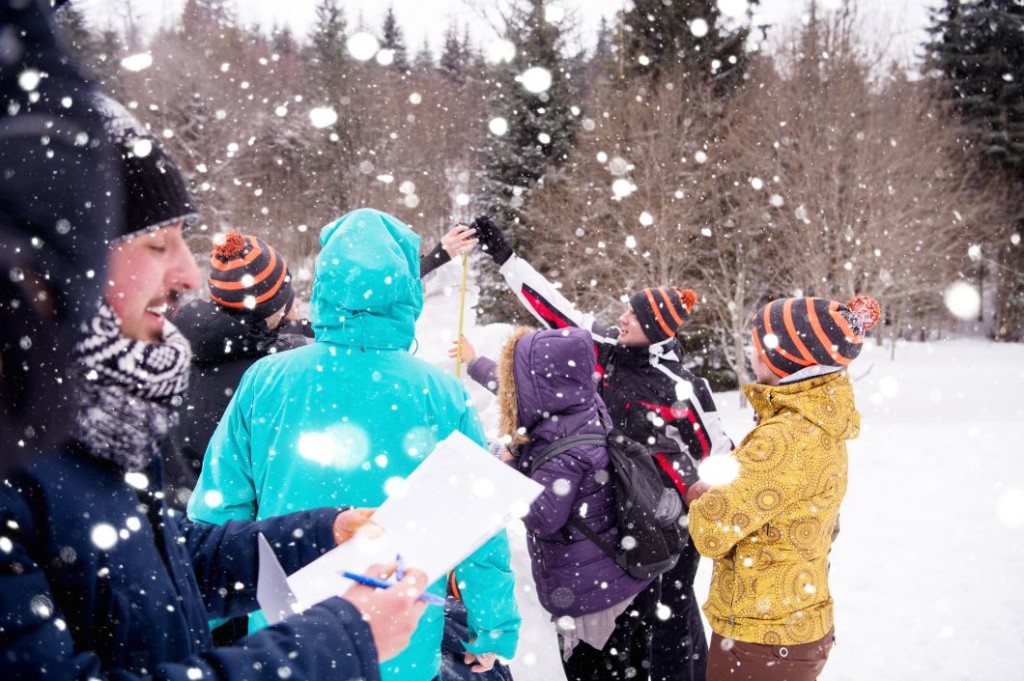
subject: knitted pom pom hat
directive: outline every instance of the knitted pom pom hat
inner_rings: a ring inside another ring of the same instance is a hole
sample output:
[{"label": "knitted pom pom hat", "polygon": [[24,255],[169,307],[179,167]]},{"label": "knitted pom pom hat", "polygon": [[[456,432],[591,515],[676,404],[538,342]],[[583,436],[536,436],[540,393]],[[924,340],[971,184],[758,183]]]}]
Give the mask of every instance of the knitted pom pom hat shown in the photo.
[{"label": "knitted pom pom hat", "polygon": [[687,319],[697,299],[695,292],[689,289],[681,290],[675,287],[659,287],[655,288],[645,288],[633,293],[629,300],[630,306],[636,315],[647,338],[653,343],[661,342],[673,336]]},{"label": "knitted pom pom hat", "polygon": [[858,295],[845,304],[822,298],[789,298],[772,301],[763,306],[755,317],[753,327],[753,345],[772,372],[782,379],[813,366],[844,367],[859,355],[866,332],[875,327],[880,319],[880,307],[875,299],[866,295]]},{"label": "knitted pom pom hat", "polygon": [[246,236],[234,230],[229,230],[226,234],[215,237],[210,262],[212,270],[208,281],[211,299],[227,309],[256,320],[264,319],[285,307],[290,307],[294,299],[291,277],[284,258],[266,242],[256,236]]}]

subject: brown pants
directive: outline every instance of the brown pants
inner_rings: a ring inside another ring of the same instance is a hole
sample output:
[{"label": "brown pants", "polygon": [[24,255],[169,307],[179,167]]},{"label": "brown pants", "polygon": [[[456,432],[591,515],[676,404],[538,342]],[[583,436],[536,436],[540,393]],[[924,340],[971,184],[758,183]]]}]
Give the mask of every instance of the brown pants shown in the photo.
[{"label": "brown pants", "polygon": [[826,636],[812,643],[783,646],[760,644],[725,639],[713,633],[709,649],[707,681],[815,681],[823,669],[834,641],[834,631],[830,631]]}]

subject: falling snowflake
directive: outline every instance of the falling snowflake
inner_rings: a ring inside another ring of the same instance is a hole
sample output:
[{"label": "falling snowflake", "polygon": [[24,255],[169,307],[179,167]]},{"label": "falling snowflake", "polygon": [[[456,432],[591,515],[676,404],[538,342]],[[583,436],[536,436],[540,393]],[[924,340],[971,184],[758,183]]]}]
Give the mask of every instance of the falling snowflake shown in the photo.
[{"label": "falling snowflake", "polygon": [[539,94],[548,90],[552,83],[552,76],[549,70],[539,67],[533,67],[528,69],[518,76],[517,79],[527,91],[535,94]]},{"label": "falling snowflake", "polygon": [[949,312],[959,319],[967,321],[977,319],[981,306],[981,297],[976,287],[966,282],[958,281],[948,286],[943,295],[944,302]]},{"label": "falling snowflake", "polygon": [[740,466],[735,457],[730,455],[715,456],[705,459],[699,466],[699,476],[701,480],[713,486],[727,485],[735,480],[739,476]]},{"label": "falling snowflake", "polygon": [[347,44],[348,50],[351,56],[359,61],[367,61],[375,56],[379,48],[378,40],[372,34],[365,32],[360,32],[349,37]]},{"label": "falling snowflake", "polygon": [[502,117],[495,117],[490,120],[488,124],[488,128],[493,135],[502,136],[506,134],[508,130],[508,123],[506,119]]},{"label": "falling snowflake", "polygon": [[319,128],[324,128],[333,125],[338,119],[337,112],[331,107],[318,107],[311,110],[309,114],[310,120],[314,127]]},{"label": "falling snowflake", "polygon": [[123,58],[120,63],[123,68],[129,71],[138,72],[149,68],[153,62],[153,56],[149,53],[140,53]]},{"label": "falling snowflake", "polygon": [[621,178],[614,181],[612,185],[612,189],[615,199],[618,200],[627,197],[636,191],[637,187],[629,179]]}]

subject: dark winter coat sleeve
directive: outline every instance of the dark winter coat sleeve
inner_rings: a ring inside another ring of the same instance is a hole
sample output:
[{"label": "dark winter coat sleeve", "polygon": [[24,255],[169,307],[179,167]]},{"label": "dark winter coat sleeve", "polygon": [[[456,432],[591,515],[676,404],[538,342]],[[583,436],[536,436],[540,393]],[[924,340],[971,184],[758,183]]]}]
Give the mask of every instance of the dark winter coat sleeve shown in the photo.
[{"label": "dark winter coat sleeve", "polygon": [[436,269],[449,262],[452,259],[439,241],[430,252],[420,258],[420,278],[424,279]]},{"label": "dark winter coat sleeve", "polygon": [[196,578],[208,612],[215,617],[231,617],[249,613],[259,608],[256,599],[256,582],[258,574],[258,534],[262,533],[268,540],[286,573],[292,573],[334,548],[333,521],[340,509],[321,508],[258,521],[229,521],[222,525],[191,521],[181,516],[177,516],[193,565]]}]

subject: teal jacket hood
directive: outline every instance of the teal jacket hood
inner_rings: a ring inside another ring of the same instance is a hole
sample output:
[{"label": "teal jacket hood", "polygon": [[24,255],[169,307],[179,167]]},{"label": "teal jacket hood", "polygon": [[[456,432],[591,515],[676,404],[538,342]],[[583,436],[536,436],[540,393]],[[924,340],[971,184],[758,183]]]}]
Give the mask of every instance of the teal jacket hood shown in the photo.
[{"label": "teal jacket hood", "polygon": [[413,344],[416,321],[423,309],[423,296],[419,273],[420,237],[399,219],[375,209],[358,209],[321,228],[320,238],[321,254],[316,258],[314,284],[311,299],[311,319],[317,341],[366,349],[407,349]]}]

